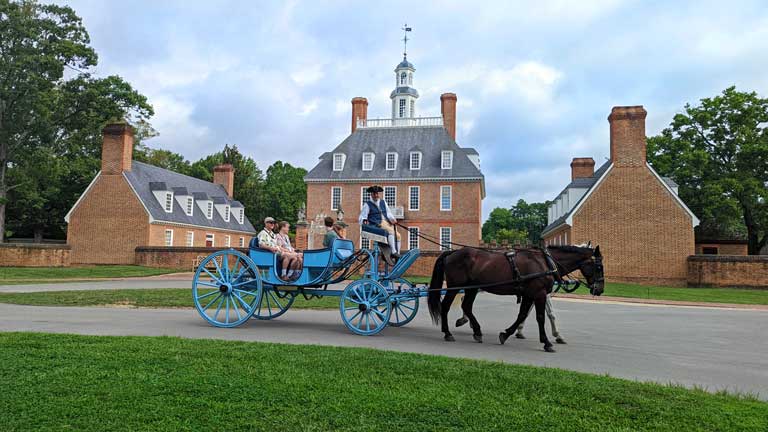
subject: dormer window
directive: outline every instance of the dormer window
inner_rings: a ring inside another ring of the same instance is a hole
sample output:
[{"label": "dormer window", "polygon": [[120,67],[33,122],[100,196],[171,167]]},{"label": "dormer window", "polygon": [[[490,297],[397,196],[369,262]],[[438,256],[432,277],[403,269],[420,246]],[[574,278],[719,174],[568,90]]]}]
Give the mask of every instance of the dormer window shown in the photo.
[{"label": "dormer window", "polygon": [[395,152],[390,152],[386,153],[386,170],[394,170],[396,169],[397,161],[397,153]]},{"label": "dormer window", "polygon": [[206,216],[209,220],[213,218],[213,202],[211,201],[210,200],[207,204],[206,212]]},{"label": "dormer window", "polygon": [[375,154],[371,152],[364,152],[362,155],[362,170],[365,171],[371,171],[373,168]]},{"label": "dormer window", "polygon": [[244,209],[242,208],[240,208],[238,214],[238,218],[237,218],[239,223],[242,224],[244,223]]},{"label": "dormer window", "polygon": [[229,205],[225,205],[224,207],[223,218],[225,222],[229,222],[230,220],[230,207]]},{"label": "dormer window", "polygon": [[421,152],[411,152],[410,155],[410,169],[413,170],[420,170],[421,166],[421,156],[422,156]]},{"label": "dormer window", "polygon": [[173,206],[173,193],[171,192],[166,192],[165,197],[165,201],[164,208],[166,212],[172,212]]},{"label": "dormer window", "polygon": [[186,201],[186,213],[189,217],[193,215],[194,201],[193,197],[189,196]]},{"label": "dormer window", "polygon": [[333,171],[342,171],[344,167],[345,158],[345,154],[341,153],[335,153],[333,156]]},{"label": "dormer window", "polygon": [[441,154],[441,168],[444,169],[452,169],[453,153],[452,151],[442,151]]}]

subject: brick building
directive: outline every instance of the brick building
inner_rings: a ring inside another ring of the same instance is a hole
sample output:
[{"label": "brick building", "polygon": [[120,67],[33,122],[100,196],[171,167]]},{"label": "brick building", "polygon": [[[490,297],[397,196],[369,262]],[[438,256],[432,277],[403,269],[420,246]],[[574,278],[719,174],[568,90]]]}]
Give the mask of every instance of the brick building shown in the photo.
[{"label": "brick building", "polygon": [[571,164],[573,180],[555,199],[549,209],[548,225],[541,234],[546,244],[579,244],[591,241],[593,245],[599,245],[604,256],[606,275],[608,280],[685,286],[687,275],[686,257],[694,254],[694,228],[699,221],[677,194],[677,185],[670,179],[660,177],[646,161],[645,109],[641,106],[613,107],[608,120],[610,124],[610,159],[595,171],[593,158],[574,158]]},{"label": "brick building", "polygon": [[365,188],[376,183],[384,188],[383,197],[400,223],[412,228],[414,232],[400,232],[402,237],[402,250],[417,248],[428,250],[440,247],[419,239],[416,232],[438,239],[477,246],[481,237],[482,200],[485,195],[484,180],[477,151],[471,148],[461,147],[456,143],[456,94],[446,93],[441,96],[441,117],[416,117],[416,104],[419,94],[413,86],[414,66],[405,58],[395,69],[396,87],[391,94],[392,118],[367,119],[368,100],[358,97],[352,99],[351,134],[334,149],[321,155],[320,162],[304,176],[307,187],[307,215],[312,218],[320,214],[335,216],[340,208],[346,213],[347,237],[360,246],[367,246],[360,237],[360,229],[357,218],[362,205],[368,198]]},{"label": "brick building", "polygon": [[247,245],[256,230],[245,215],[243,205],[233,199],[234,170],[231,165],[220,165],[213,170],[214,183],[208,182],[133,160],[133,131],[127,124],[110,124],[103,129],[102,165],[101,170],[65,217],[68,224],[67,242],[71,247],[71,262],[97,264],[134,264],[136,246],[236,247]]}]

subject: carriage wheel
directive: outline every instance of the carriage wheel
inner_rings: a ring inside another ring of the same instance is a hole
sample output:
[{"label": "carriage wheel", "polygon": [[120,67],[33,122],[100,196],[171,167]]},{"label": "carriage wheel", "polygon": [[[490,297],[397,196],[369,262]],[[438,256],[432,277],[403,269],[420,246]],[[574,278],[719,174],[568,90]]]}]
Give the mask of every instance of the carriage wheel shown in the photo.
[{"label": "carriage wheel", "polygon": [[280,316],[287,312],[294,302],[296,296],[295,293],[287,293],[277,291],[275,286],[271,285],[265,284],[262,291],[262,300],[253,317],[260,320],[270,320]]},{"label": "carriage wheel", "polygon": [[[400,327],[404,326],[412,321],[418,313],[419,303],[419,297],[405,297],[395,296],[392,300],[392,310],[388,325],[395,327]],[[403,290],[414,288],[406,279],[399,278],[392,281],[389,287],[394,290],[400,288],[401,292]]]},{"label": "carriage wheel", "polygon": [[352,332],[361,335],[373,335],[378,333],[387,326],[392,311],[388,292],[386,288],[376,281],[366,279],[362,279],[349,284],[344,290],[340,299],[340,311],[343,322]]},{"label": "carriage wheel", "polygon": [[233,249],[214,252],[203,260],[196,271],[193,281],[193,298],[196,309],[205,320],[216,327],[235,327],[247,321],[258,308],[262,293],[262,283],[255,264],[249,257]]}]

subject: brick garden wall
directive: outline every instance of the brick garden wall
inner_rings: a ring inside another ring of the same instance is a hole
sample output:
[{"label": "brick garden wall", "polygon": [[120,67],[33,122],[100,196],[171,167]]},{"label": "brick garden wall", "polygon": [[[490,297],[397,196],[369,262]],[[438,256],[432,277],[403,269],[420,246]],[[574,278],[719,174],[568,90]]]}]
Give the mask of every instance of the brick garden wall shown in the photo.
[{"label": "brick garden wall", "polygon": [[66,245],[48,244],[26,244],[0,243],[0,267],[65,267],[70,265],[70,246]]},{"label": "brick garden wall", "polygon": [[697,287],[744,287],[768,289],[768,256],[761,255],[753,256],[700,255],[688,256],[687,262],[688,274],[688,286]]},{"label": "brick garden wall", "polygon": [[[186,271],[190,271],[194,270],[199,262],[210,254],[226,248],[186,247],[159,247],[143,246],[135,248],[135,262],[137,265],[161,268],[172,268]],[[248,248],[241,249],[237,248],[235,249],[246,254],[248,254]]]},{"label": "brick garden wall", "polygon": [[695,253],[698,255],[703,254],[703,248],[708,247],[716,247],[718,250],[718,255],[748,255],[748,245],[745,243],[708,243],[696,243],[695,249]]}]

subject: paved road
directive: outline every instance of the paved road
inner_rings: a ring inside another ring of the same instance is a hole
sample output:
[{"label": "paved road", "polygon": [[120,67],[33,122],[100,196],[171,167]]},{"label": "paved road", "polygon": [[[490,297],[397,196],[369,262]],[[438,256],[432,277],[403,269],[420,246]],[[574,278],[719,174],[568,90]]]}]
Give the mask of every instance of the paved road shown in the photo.
[{"label": "paved road", "polygon": [[526,330],[529,340],[510,339],[504,347],[497,344],[496,336],[499,330],[509,325],[512,315],[513,300],[486,295],[478,298],[476,311],[486,334],[486,344],[473,343],[468,328],[456,329],[456,343],[443,343],[440,332],[430,324],[425,309],[406,328],[388,328],[378,336],[364,337],[351,335],[343,325],[337,311],[293,310],[275,321],[253,321],[237,329],[220,329],[209,326],[192,310],[79,308],[19,306],[0,304],[0,331],[32,331],[108,335],[168,335],[185,337],[364,347],[482,359],[562,368],[644,381],[673,382],[689,386],[700,386],[712,391],[724,389],[756,393],[768,401],[768,312],[762,311],[615,304],[556,299],[555,306],[562,332],[570,344],[556,346],[558,353],[544,353],[535,335],[535,323],[530,321]]}]

